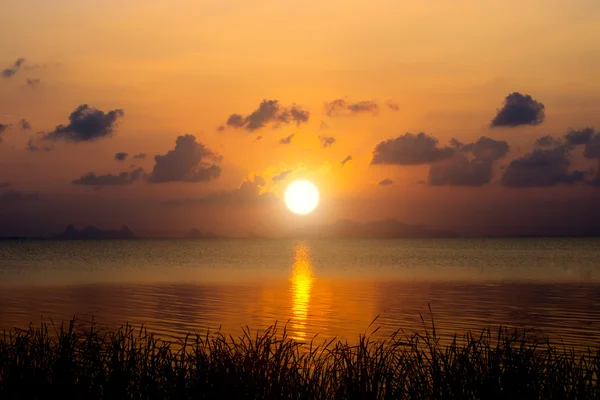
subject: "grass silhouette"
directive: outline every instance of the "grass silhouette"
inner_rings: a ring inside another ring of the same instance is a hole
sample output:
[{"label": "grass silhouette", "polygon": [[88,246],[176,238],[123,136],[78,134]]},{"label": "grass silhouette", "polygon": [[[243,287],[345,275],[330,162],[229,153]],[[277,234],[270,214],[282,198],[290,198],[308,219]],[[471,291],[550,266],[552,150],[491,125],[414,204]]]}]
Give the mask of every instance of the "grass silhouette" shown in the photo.
[{"label": "grass silhouette", "polygon": [[477,334],[469,332],[442,346],[433,324],[422,333],[405,334],[399,331],[383,339],[373,339],[371,334],[361,334],[356,343],[334,339],[316,345],[316,338],[303,344],[289,338],[286,328],[276,324],[261,332],[252,333],[247,326],[240,337],[235,338],[219,332],[207,331],[205,335],[190,334],[180,343],[160,340],[144,328],[135,329],[128,324],[114,331],[100,331],[95,324],[79,330],[74,319],[61,325],[49,324],[6,332],[0,339],[0,399],[46,399],[56,396],[72,399],[439,399],[461,398],[478,399],[569,399],[600,398],[598,375],[600,364],[600,348],[583,353],[555,345],[530,330],[484,329]]}]

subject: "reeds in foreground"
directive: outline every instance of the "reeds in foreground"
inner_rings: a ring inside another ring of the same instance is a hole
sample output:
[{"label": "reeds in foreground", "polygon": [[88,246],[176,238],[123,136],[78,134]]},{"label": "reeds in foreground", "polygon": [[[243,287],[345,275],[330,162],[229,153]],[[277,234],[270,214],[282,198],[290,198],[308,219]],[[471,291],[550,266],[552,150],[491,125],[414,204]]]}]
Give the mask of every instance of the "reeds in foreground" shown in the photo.
[{"label": "reeds in foreground", "polygon": [[58,396],[64,399],[388,399],[439,399],[458,398],[481,399],[575,399],[600,398],[598,379],[600,352],[598,348],[583,354],[534,339],[530,332],[500,329],[494,335],[489,328],[476,335],[470,332],[443,346],[434,329],[408,335],[398,332],[385,339],[374,340],[371,336],[360,335],[357,344],[334,340],[318,345],[313,342],[299,343],[289,338],[285,328],[279,330],[276,324],[261,333],[252,334],[247,327],[242,336],[237,339],[215,331],[202,335],[190,334],[182,344],[162,341],[142,328],[137,330],[128,325],[111,332],[101,332],[93,325],[84,331],[76,329],[74,320],[67,325],[48,325],[5,333],[0,339],[0,399],[46,399]]}]

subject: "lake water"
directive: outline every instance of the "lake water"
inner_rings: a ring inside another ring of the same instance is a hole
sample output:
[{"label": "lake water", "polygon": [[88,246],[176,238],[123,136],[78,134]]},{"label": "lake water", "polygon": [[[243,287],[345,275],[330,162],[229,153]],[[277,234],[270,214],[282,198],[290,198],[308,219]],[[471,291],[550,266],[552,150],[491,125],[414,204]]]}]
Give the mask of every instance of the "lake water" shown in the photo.
[{"label": "lake water", "polygon": [[208,327],[237,335],[246,324],[253,330],[265,328],[277,321],[288,324],[290,335],[299,340],[309,339],[319,332],[321,339],[336,336],[353,340],[377,317],[378,335],[385,335],[399,329],[409,332],[423,329],[420,314],[429,319],[430,304],[438,332],[445,336],[488,326],[535,327],[553,339],[576,347],[600,345],[600,239],[403,239],[399,240],[195,240],[69,241],[0,241],[0,328],[25,327],[52,319],[56,322],[77,316],[84,322],[93,320],[111,327],[129,322],[136,326],[143,324],[164,338],[180,338],[190,331],[205,333]]}]

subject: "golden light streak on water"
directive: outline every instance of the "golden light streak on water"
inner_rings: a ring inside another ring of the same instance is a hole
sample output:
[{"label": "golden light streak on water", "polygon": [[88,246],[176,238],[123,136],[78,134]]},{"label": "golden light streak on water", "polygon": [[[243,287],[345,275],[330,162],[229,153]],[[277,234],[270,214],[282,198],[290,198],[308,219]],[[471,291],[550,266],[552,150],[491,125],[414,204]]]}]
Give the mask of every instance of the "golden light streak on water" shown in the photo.
[{"label": "golden light streak on water", "polygon": [[311,290],[315,280],[311,263],[310,252],[310,248],[308,244],[304,242],[299,242],[295,247],[294,259],[290,277],[291,285],[290,290],[292,298],[292,318],[291,325],[293,329],[294,340],[306,340],[306,325],[309,311]]}]

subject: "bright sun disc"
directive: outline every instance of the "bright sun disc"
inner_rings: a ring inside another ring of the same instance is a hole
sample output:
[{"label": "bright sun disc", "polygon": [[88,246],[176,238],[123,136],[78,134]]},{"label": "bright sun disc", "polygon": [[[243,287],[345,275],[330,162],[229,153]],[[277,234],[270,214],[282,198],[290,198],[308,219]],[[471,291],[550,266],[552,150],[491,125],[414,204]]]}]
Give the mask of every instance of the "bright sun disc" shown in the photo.
[{"label": "bright sun disc", "polygon": [[319,193],[317,187],[312,182],[305,180],[297,180],[288,185],[286,189],[284,198],[286,206],[293,212],[297,214],[304,215],[313,211],[317,206],[319,202]]}]

